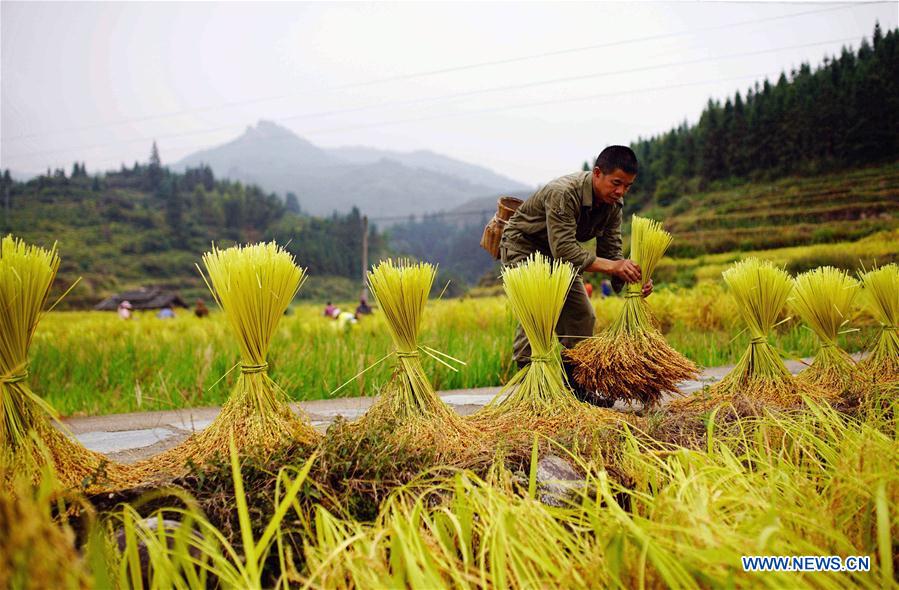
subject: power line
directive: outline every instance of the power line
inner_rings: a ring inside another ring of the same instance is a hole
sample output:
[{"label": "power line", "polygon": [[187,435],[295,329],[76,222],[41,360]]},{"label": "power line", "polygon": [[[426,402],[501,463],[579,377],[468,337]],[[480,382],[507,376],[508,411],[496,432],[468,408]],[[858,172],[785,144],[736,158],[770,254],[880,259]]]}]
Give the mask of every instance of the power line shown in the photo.
[{"label": "power line", "polygon": [[393,125],[397,124],[463,117],[491,112],[506,111],[539,106],[577,102],[646,92],[650,92],[726,82],[762,77],[772,75],[769,73],[760,73],[733,77],[691,82],[678,84],[668,84],[641,88],[628,91],[620,91],[594,94],[578,97],[530,102],[471,110],[460,113],[426,116],[373,123],[349,127],[320,129],[308,131],[309,134],[319,134]]},{"label": "power line", "polygon": [[[690,82],[678,84],[670,84],[606,93],[600,93],[577,97],[530,102],[471,110],[459,113],[431,115],[413,118],[399,119],[345,127],[320,129],[308,131],[303,134],[317,134],[339,132],[417,122],[465,117],[489,112],[506,111],[532,107],[575,102],[662,90],[666,90],[749,79],[757,79],[773,75],[777,72],[764,72],[733,77]],[[144,138],[120,141],[109,144],[59,149],[20,155],[12,158],[52,153],[97,149],[114,145],[143,142],[159,138]],[[233,129],[232,125],[227,127],[211,130],[201,130],[161,136],[162,140],[191,135],[200,135],[225,129]],[[271,142],[293,140],[296,136],[290,135],[283,137],[270,139]]]},{"label": "power line", "polygon": [[503,59],[480,62],[382,78],[350,84],[325,88],[310,92],[283,94],[231,102],[139,117],[133,117],[95,124],[1,138],[0,143],[76,131],[80,131],[173,117],[182,115],[229,108],[288,98],[313,95],[339,90],[344,90],[468,70],[522,62],[537,59],[605,48],[636,44],[751,25],[871,5],[890,3],[882,1],[856,2],[814,10],[810,10],[720,25],[714,25],[696,29],[583,46],[569,48]]},{"label": "power line", "polygon": [[[648,66],[549,79],[516,85],[510,85],[405,101],[398,101],[393,104],[413,104],[417,102],[437,102],[448,99],[465,98],[481,94],[549,85],[598,77],[669,68],[678,66],[745,57],[749,56],[858,40],[858,36],[783,47],[702,58],[677,62],[669,62]],[[151,137],[145,137],[84,146],[76,146],[46,150],[41,150],[10,156],[4,159],[19,159],[39,155],[98,149],[107,147],[197,135],[202,135],[237,129],[236,125],[228,125]],[[343,131],[384,126],[405,122],[412,122],[464,116],[475,113],[543,105],[559,102],[575,102],[584,98],[577,98],[571,100],[549,101],[513,106],[468,111],[464,113],[437,115],[328,129],[307,131],[303,134]],[[277,122],[281,122],[301,118],[317,118],[361,110],[361,107],[350,109],[302,114],[279,118]],[[605,96],[612,96],[660,89],[653,87],[591,96],[585,98],[595,98]],[[388,102],[375,104],[364,108],[376,108],[382,106],[395,106]],[[667,85],[661,88],[673,88],[689,86],[694,84]],[[707,81],[696,84],[708,84],[716,81]],[[741,76],[736,79],[741,79],[748,76]],[[718,81],[730,81],[731,78]]]},{"label": "power line", "polygon": [[495,208],[493,209],[467,211],[456,211],[429,213],[422,214],[420,217],[415,215],[394,216],[374,217],[368,217],[369,221],[397,221],[410,220],[414,222],[421,221],[432,218],[458,217],[473,216],[480,216],[491,215],[495,213]]},{"label": "power line", "polygon": [[[771,75],[771,72],[752,74],[741,76],[677,84],[670,84],[609,93],[602,93],[570,98],[531,102],[472,110],[458,113],[430,115],[414,118],[398,119],[358,125],[334,128],[325,128],[308,131],[303,134],[317,134],[339,132],[431,120],[450,119],[491,112],[512,110],[531,107],[573,102],[662,90],[741,80],[749,78],[757,78]],[[74,147],[40,151],[10,157],[14,159],[37,155],[97,149],[119,145],[176,138],[193,135],[202,135],[215,132],[234,129],[233,125],[224,127],[171,134],[152,138],[145,137],[89,146]],[[284,137],[270,138],[269,142],[294,140],[295,136],[289,135]]]}]

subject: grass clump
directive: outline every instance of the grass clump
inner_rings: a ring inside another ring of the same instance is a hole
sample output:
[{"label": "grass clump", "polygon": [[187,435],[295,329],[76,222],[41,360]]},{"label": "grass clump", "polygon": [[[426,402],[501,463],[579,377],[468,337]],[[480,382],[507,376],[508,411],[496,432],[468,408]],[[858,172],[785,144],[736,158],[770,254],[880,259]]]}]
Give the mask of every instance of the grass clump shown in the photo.
[{"label": "grass clump", "polygon": [[[696,365],[670,346],[653,323],[651,313],[642,293],[642,284],[629,284],[625,287],[624,304],[621,312],[612,325],[599,336],[584,340],[570,350],[565,351],[565,355],[574,365],[574,378],[589,391],[607,399],[639,402],[645,406],[658,405],[664,392],[676,392],[680,381],[697,378],[699,372]],[[656,221],[634,215],[632,223],[631,244],[631,258],[641,269],[643,282],[650,280],[659,261],[672,242],[672,236]]]},{"label": "grass clump", "polygon": [[749,346],[734,368],[720,381],[704,392],[690,397],[674,400],[669,407],[676,412],[683,410],[690,412],[703,411],[724,404],[733,404],[737,397],[748,398],[749,402],[783,408],[795,407],[801,404],[803,394],[817,398],[826,397],[826,392],[808,383],[794,379],[777,352],[768,340],[768,336],[782,313],[793,288],[793,281],[785,271],[766,261],[750,258],[738,263],[723,273],[724,281],[737,301],[739,310],[751,337]]},{"label": "grass clump", "polygon": [[270,342],[285,311],[304,281],[305,273],[287,251],[272,242],[245,246],[237,246],[222,250],[214,248],[202,257],[208,273],[207,284],[214,298],[223,311],[240,345],[240,375],[228,400],[212,424],[177,447],[135,465],[134,470],[138,477],[163,473],[176,476],[184,473],[188,462],[200,463],[227,450],[229,439],[233,436],[240,451],[263,455],[292,442],[314,443],[320,437],[308,421],[294,414],[288,405],[285,393],[268,375],[267,355]]},{"label": "grass clump", "polygon": [[844,271],[831,267],[822,267],[796,276],[794,292],[790,300],[791,307],[811,329],[817,337],[820,345],[811,366],[799,375],[798,379],[839,395],[858,385],[860,375],[853,359],[837,343],[838,335],[848,322],[860,287],[859,283],[853,279]]},{"label": "grass clump", "polygon": [[862,362],[862,369],[872,377],[876,383],[899,381],[899,264],[890,264],[863,274],[861,278],[864,287],[862,300],[867,310],[880,323],[880,331],[875,345],[871,348],[869,356]]},{"label": "grass clump", "polygon": [[57,417],[54,409],[31,389],[28,380],[28,352],[38,324],[45,313],[44,309],[60,263],[55,244],[50,250],[34,246],[8,235],[0,241],[0,460],[11,468],[7,473],[22,472],[36,478],[45,464],[56,470],[61,483],[66,486],[93,486],[101,479],[121,479],[123,468],[69,438],[51,423]]}]

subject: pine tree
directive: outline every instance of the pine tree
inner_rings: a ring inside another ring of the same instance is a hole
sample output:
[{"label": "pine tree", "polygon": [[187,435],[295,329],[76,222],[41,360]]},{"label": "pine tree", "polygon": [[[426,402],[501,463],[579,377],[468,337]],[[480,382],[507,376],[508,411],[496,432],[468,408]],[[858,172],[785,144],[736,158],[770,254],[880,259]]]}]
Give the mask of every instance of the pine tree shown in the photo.
[{"label": "pine tree", "polygon": [[285,206],[287,211],[296,214],[300,214],[301,210],[298,198],[293,192],[287,192],[285,199]]},{"label": "pine tree", "polygon": [[183,221],[184,209],[184,204],[181,197],[176,180],[171,177],[167,177],[161,183],[157,192],[157,197],[164,202],[164,210],[166,223],[169,230],[174,236],[181,238],[183,234],[184,225]]},{"label": "pine tree", "polygon": [[154,191],[159,188],[163,176],[160,157],[156,142],[154,141],[152,145],[151,153],[147,173],[147,184],[149,189]]}]

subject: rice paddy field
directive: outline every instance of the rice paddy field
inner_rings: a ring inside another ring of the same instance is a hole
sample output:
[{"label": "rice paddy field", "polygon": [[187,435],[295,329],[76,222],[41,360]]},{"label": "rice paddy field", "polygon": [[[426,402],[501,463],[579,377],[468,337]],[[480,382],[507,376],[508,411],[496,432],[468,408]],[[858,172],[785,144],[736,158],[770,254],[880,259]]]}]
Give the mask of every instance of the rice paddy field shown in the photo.
[{"label": "rice paddy field", "polygon": [[[886,263],[853,276],[833,267],[794,277],[777,262],[750,257],[725,266],[724,280],[700,280],[690,287],[661,286],[646,302],[638,295],[595,300],[599,334],[639,335],[615,340],[615,347],[665,346],[700,366],[736,365],[718,385],[664,406],[654,405],[653,373],[670,369],[655,362],[634,363],[647,402],[640,412],[626,413],[593,406],[577,399],[568,385],[553,331],[574,271],[538,257],[502,273],[504,295],[429,302],[436,271],[430,264],[382,260],[372,272],[376,311],[347,330],[323,316],[321,305],[291,304],[305,277],[291,255],[272,243],[210,251],[203,258],[209,287],[222,309],[201,320],[184,311],[169,321],[139,313],[132,321],[97,312],[43,313],[58,264],[57,254],[7,238],[2,242],[0,293],[8,304],[0,320],[0,588],[725,588],[891,588],[899,586],[899,336],[899,266]],[[212,424],[175,447],[134,464],[116,463],[83,447],[51,427],[51,414],[96,414],[205,405],[224,406]],[[337,421],[322,435],[286,405],[289,400],[380,394],[379,401],[356,422]],[[435,390],[505,384],[508,392],[471,416],[460,417],[440,400]],[[519,370],[508,354],[518,320],[534,346],[530,364]],[[809,357],[812,368],[794,378],[783,366],[781,357]],[[644,241],[644,259],[660,259],[670,239]],[[779,559],[780,571],[756,571],[762,560]],[[862,352],[858,364],[845,353]]]},{"label": "rice paddy field", "polygon": [[[55,312],[47,314],[33,340],[30,366],[33,386],[64,415],[93,415],[134,411],[222,405],[237,375],[228,372],[239,360],[239,350],[220,311],[200,320],[185,309],[173,320],[158,320],[153,313],[137,313],[133,321],[123,321],[111,312]],[[270,350],[271,374],[294,400],[322,399],[358,373],[383,357],[390,348],[389,334],[378,310],[347,331],[339,331],[334,321],[322,316],[323,306],[303,303],[293,307],[280,323]],[[424,361],[435,387],[441,390],[501,385],[514,373],[510,352],[516,322],[504,298],[497,296],[431,302],[423,320],[422,339],[427,345],[466,362],[462,370],[454,371],[427,357]],[[735,363],[751,338],[740,330],[736,304],[721,284],[709,283],[686,289],[660,289],[649,298],[650,306],[669,344],[699,365],[709,367]],[[801,358],[814,355],[816,337],[795,318],[778,327],[774,341],[785,354]],[[385,364],[364,374],[336,394],[340,397],[369,394],[390,376],[390,366]],[[873,320],[861,316],[854,324],[860,331],[840,335],[840,342],[851,352],[862,350],[875,333]],[[621,297],[594,299],[598,330],[610,324],[624,305]],[[352,302],[340,306],[353,309]]]},{"label": "rice paddy field", "polygon": [[[31,358],[32,384],[64,415],[87,415],[219,405],[226,399],[237,375],[228,372],[239,360],[239,351],[221,312],[199,320],[185,309],[173,320],[158,320],[153,313],[137,313],[133,321],[120,320],[113,312],[52,312],[43,320],[34,340]],[[299,304],[282,320],[273,340],[269,360],[272,375],[294,400],[322,399],[387,353],[391,345],[383,319],[377,310],[349,330],[339,331],[334,321],[324,317],[321,305]],[[514,373],[510,352],[516,322],[503,297],[433,301],[424,319],[422,338],[428,345],[468,363],[456,372],[430,359],[424,360],[435,387],[442,390],[501,385]],[[650,297],[651,308],[671,345],[699,365],[710,367],[735,363],[749,341],[749,335],[740,332],[736,304],[720,285],[711,284],[689,289],[661,289]],[[775,343],[787,354],[799,358],[813,356],[816,344],[814,334],[793,319],[778,327]],[[374,368],[335,394],[341,397],[370,394],[373,385],[384,384],[391,373],[388,364]],[[860,330],[839,336],[847,350],[860,351],[875,332],[872,320],[859,317]],[[598,329],[610,323],[623,306],[623,298],[594,299]]]}]

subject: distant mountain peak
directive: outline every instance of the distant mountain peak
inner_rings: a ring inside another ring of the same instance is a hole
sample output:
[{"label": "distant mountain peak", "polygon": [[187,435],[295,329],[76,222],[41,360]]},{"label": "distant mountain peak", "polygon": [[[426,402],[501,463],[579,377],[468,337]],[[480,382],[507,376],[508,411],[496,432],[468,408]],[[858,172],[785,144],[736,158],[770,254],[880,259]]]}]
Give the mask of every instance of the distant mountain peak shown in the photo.
[{"label": "distant mountain peak", "polygon": [[271,139],[287,139],[294,140],[300,143],[311,145],[311,143],[297,135],[293,131],[274,122],[266,120],[259,120],[255,127],[251,125],[247,127],[243,135],[237,140],[244,139],[249,139],[257,141],[263,141]]},{"label": "distant mountain peak", "polygon": [[347,211],[355,205],[364,213],[389,217],[414,212],[429,212],[450,208],[476,197],[525,188],[522,184],[482,167],[426,150],[402,152],[363,147],[322,149],[278,123],[264,119],[247,127],[243,134],[229,142],[186,156],[175,165],[176,170],[204,163],[209,165],[217,175],[260,185],[265,190],[285,194],[290,191],[297,195],[304,210],[312,214],[325,215],[333,211]]},{"label": "distant mountain peak", "polygon": [[285,127],[281,126],[274,122],[266,120],[259,120],[255,128],[248,127],[248,131],[252,130],[256,134],[264,138],[284,136],[292,136],[298,139],[302,139],[290,130]]}]

